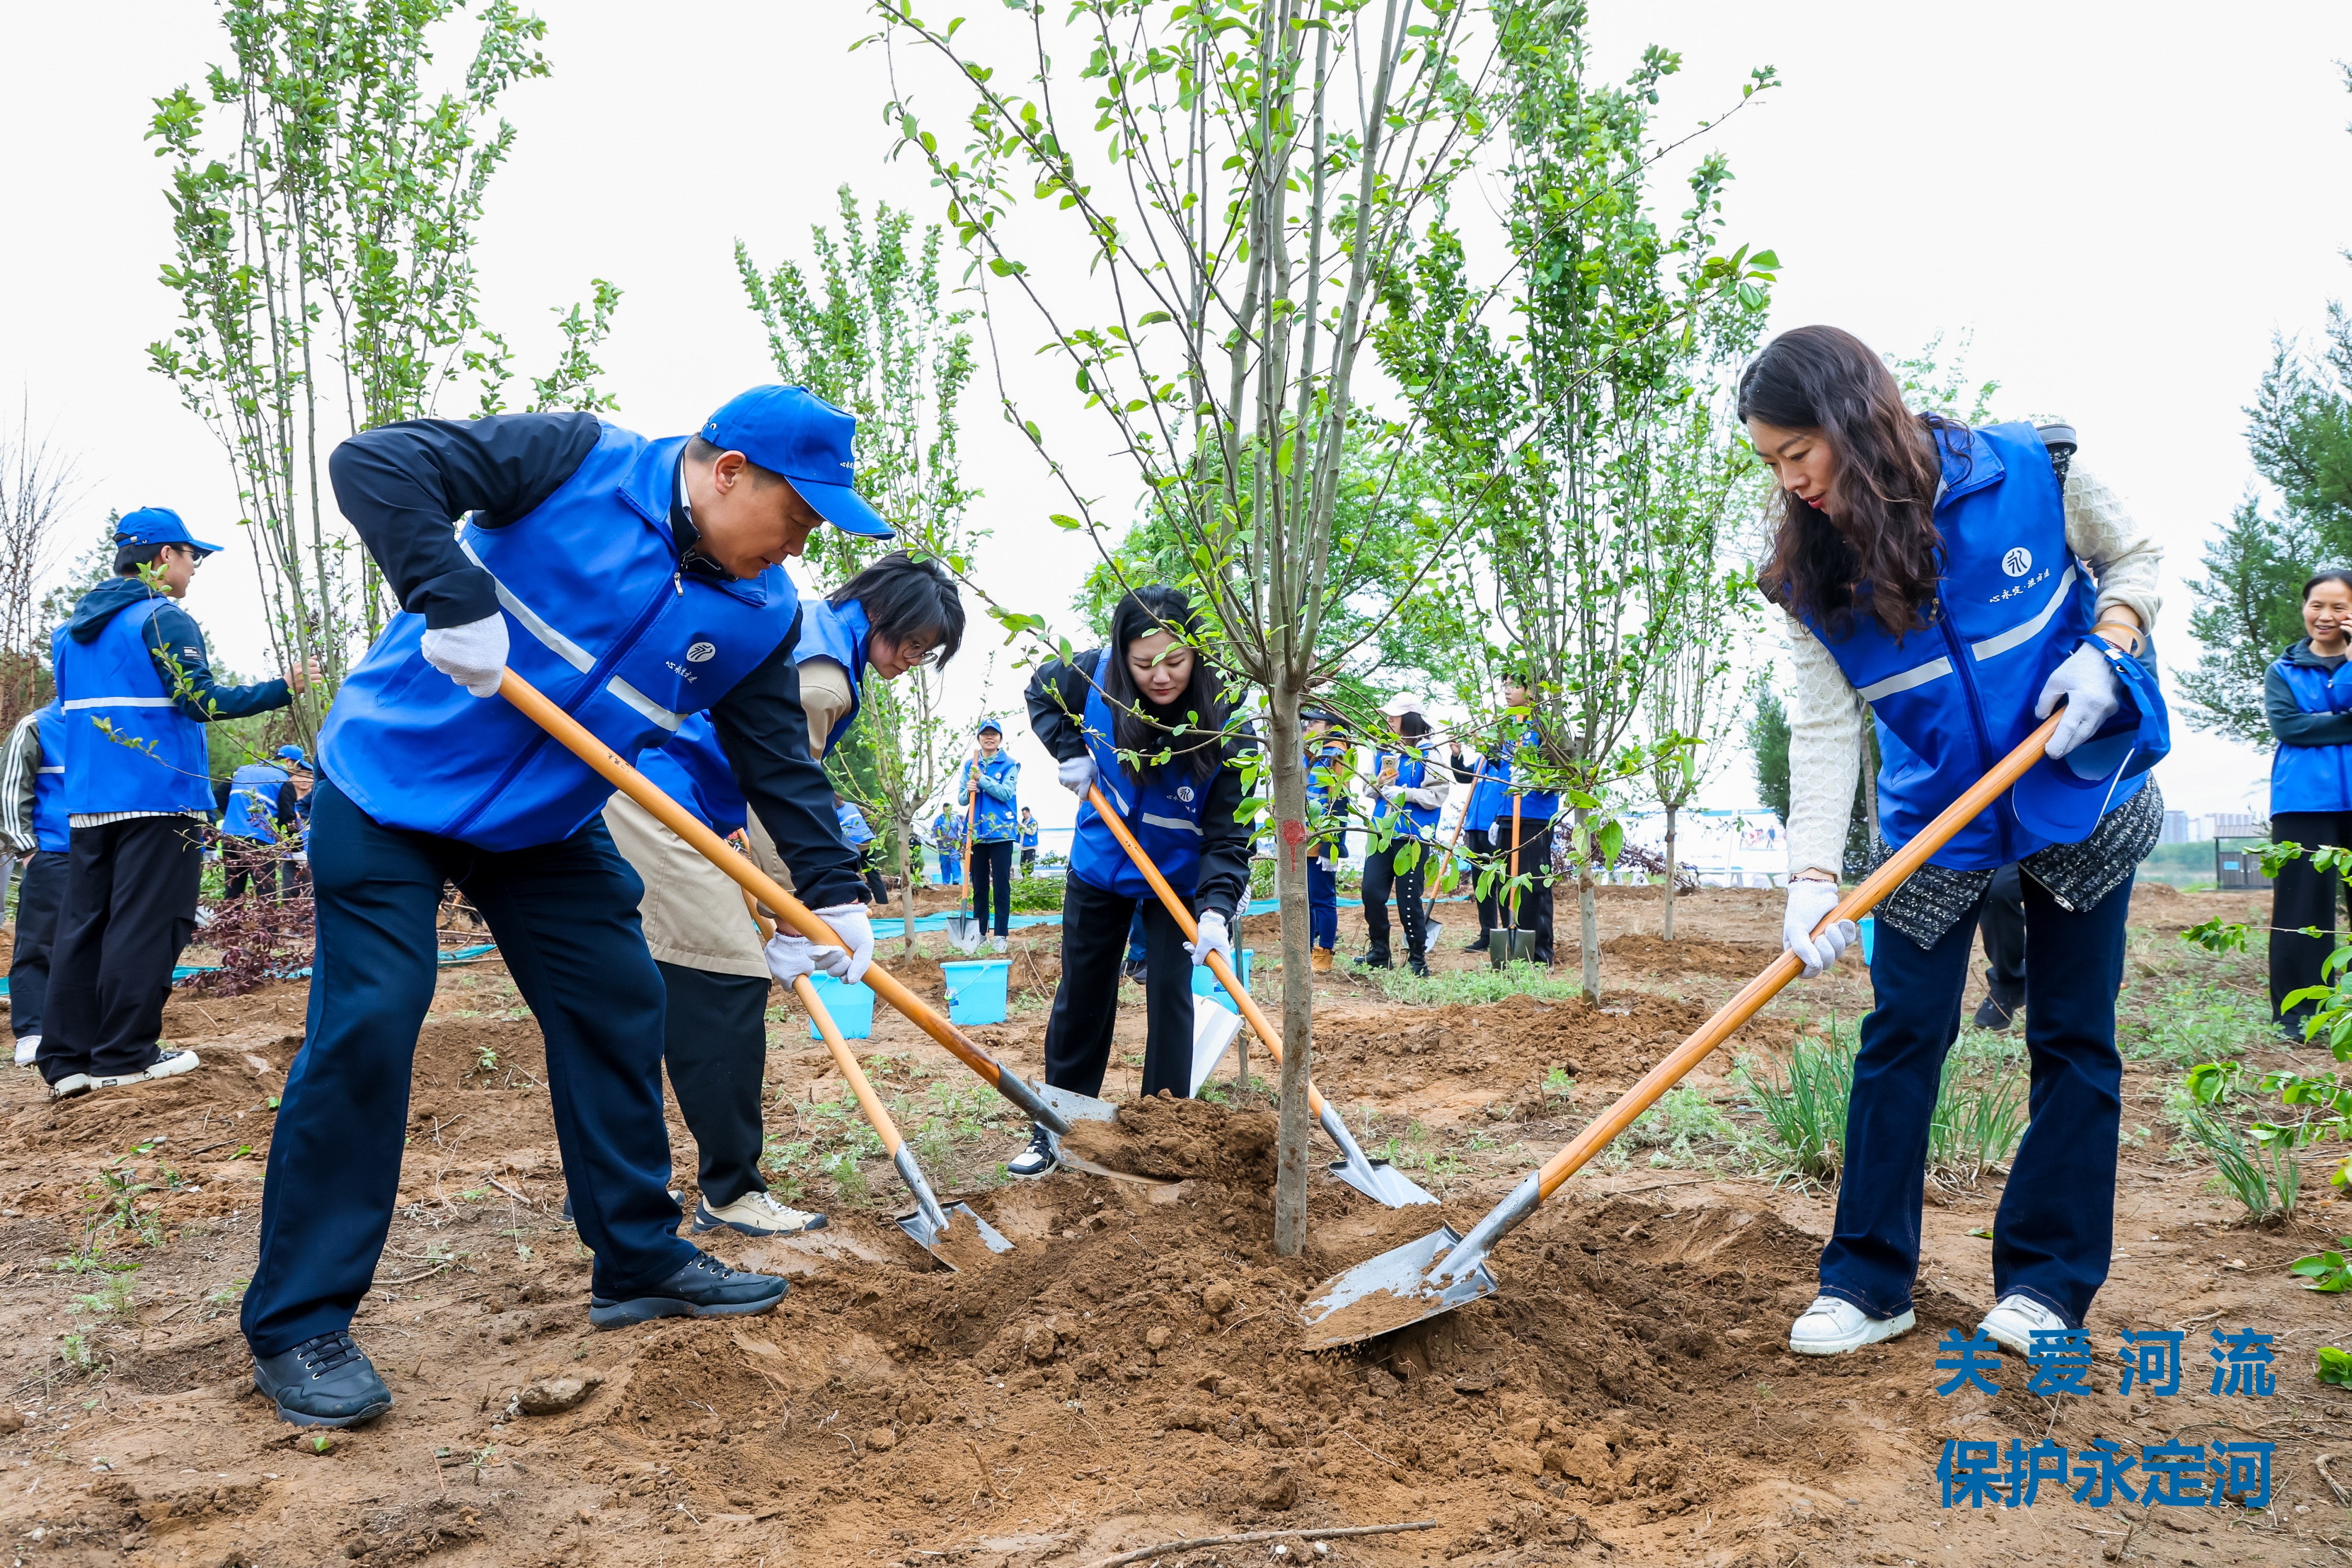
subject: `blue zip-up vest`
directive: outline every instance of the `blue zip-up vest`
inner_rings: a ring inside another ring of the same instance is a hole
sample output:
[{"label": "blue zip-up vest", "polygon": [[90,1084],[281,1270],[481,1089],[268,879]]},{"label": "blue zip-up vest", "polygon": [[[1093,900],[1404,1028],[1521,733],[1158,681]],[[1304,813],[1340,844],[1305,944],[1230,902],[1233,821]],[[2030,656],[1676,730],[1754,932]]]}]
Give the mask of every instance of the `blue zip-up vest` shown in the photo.
[{"label": "blue zip-up vest", "polygon": [[278,795],[290,777],[287,771],[269,763],[249,763],[238,767],[234,773],[221,826],[224,835],[242,839],[272,842],[278,837],[276,821]]},{"label": "blue zip-up vest", "polygon": [[70,848],[69,814],[65,805],[65,719],[58,700],[54,700],[36,713],[36,734],[41,755],[34,784],[33,827],[39,850],[64,853]]},{"label": "blue zip-up vest", "polygon": [[[1510,784],[1517,779],[1516,758],[1519,750],[1540,747],[1539,731],[1531,725],[1520,739],[1504,742],[1496,759],[1505,780],[1503,790],[1496,802],[1495,820],[1506,820],[1511,813]],[[1536,790],[1524,793],[1519,799],[1519,812],[1523,821],[1550,819],[1558,815],[1559,798],[1557,792]]]},{"label": "blue zip-up vest", "polygon": [[[655,441],[609,425],[579,468],[533,512],[494,531],[471,521],[459,532],[460,548],[494,577],[510,638],[509,666],[624,758],[666,741],[793,637],[798,598],[781,567],[744,583],[681,573],[667,523],[684,437]],[[320,743],[324,773],[363,810],[384,826],[461,840],[488,851],[510,850],[559,842],[597,816],[612,786],[508,703],[473,698],[421,657],[422,616],[398,615],[342,686]]]},{"label": "blue zip-up vest", "polygon": [[[1883,758],[1877,782],[1882,837],[1899,847],[2016,746],[2038,723],[2032,710],[2048,676],[2087,638],[2095,618],[2095,589],[2066,544],[2062,491],[2043,443],[2031,425],[2007,424],[1964,433],[1936,432],[1946,487],[1935,510],[1945,555],[1931,624],[1898,641],[1866,616],[1856,615],[1842,636],[1806,620],[1874,712]],[[2053,842],[2022,826],[2005,796],[1932,856],[1932,863],[1958,869],[1995,869]],[[2146,782],[2143,774],[2122,781],[2107,802],[2109,810],[2129,799]]]},{"label": "blue zip-up vest", "polygon": [[861,705],[870,626],[862,603],[854,600],[836,606],[819,595],[802,597],[800,638],[794,653],[796,664],[826,658],[841,666],[846,673],[851,695],[850,705],[829,731],[824,750],[828,754],[851,728]]},{"label": "blue zip-up vest", "polygon": [[[1083,716],[1087,742],[1097,768],[1097,785],[1171,888],[1181,896],[1196,890],[1203,835],[1202,824],[1212,784],[1174,764],[1154,770],[1139,782],[1119,761],[1114,740],[1114,715],[1097,681],[1090,680]],[[1153,891],[1088,800],[1080,804],[1070,857],[1070,871],[1088,884],[1126,897],[1150,898]]]},{"label": "blue zip-up vest", "polygon": [[1465,832],[1490,830],[1498,815],[1507,814],[1508,769],[1496,759],[1482,757],[1474,771],[1474,781],[1465,805],[1462,826]]},{"label": "blue zip-up vest", "polygon": [[676,735],[658,747],[639,753],[634,765],[657,786],[723,837],[746,826],[749,809],[707,713],[689,715]]},{"label": "blue zip-up vest", "polygon": [[[1307,771],[1306,796],[1310,819],[1337,817],[1333,800],[1345,791],[1340,782],[1347,763],[1346,743],[1327,731],[1324,736],[1305,742],[1305,762]],[[1308,848],[1309,857],[1319,856],[1327,847],[1334,857],[1344,858],[1347,852],[1347,833],[1343,825],[1327,831],[1327,836],[1313,842]]]},{"label": "blue zip-up vest", "polygon": [[204,724],[183,714],[146,642],[146,626],[168,599],[159,595],[120,610],[89,643],[78,642],[62,626],[52,635],[53,664],[63,718],[64,797],[68,816],[130,811],[210,812],[214,805]]},{"label": "blue zip-up vest", "polygon": [[1039,825],[1033,819],[1022,825],[1019,839],[1019,846],[1026,850],[1037,847],[1039,841]]},{"label": "blue zip-up vest", "polygon": [[[971,770],[975,765],[968,761],[960,784],[962,795],[975,798],[976,821],[972,831],[975,843],[1008,842],[1019,837],[1017,801],[998,800],[984,790],[972,790]],[[976,764],[982,780],[1006,784],[1017,780],[1019,765],[1002,747],[995,755]]]},{"label": "blue zip-up vest", "polygon": [[[1430,765],[1423,757],[1402,752],[1380,752],[1374,758],[1375,776],[1382,770],[1388,758],[1394,756],[1399,763],[1393,791],[1423,788]],[[1407,805],[1404,808],[1405,818],[1412,825],[1411,837],[1430,839],[1440,816],[1439,808]],[[1392,793],[1382,800],[1375,819],[1376,824],[1387,821],[1397,811],[1397,796]],[[1398,837],[1407,836],[1400,829]]]},{"label": "blue zip-up vest", "polygon": [[856,848],[873,841],[876,836],[866,823],[856,805],[844,800],[835,806],[836,818],[842,831],[844,842],[852,848]]},{"label": "blue zip-up vest", "polygon": [[[2352,809],[2352,746],[2311,746],[2280,743],[2274,749],[2271,780],[2271,812],[2336,812]],[[2352,659],[2332,670],[2280,659],[2271,668],[2284,679],[2302,712],[2339,713],[2352,710]]]}]

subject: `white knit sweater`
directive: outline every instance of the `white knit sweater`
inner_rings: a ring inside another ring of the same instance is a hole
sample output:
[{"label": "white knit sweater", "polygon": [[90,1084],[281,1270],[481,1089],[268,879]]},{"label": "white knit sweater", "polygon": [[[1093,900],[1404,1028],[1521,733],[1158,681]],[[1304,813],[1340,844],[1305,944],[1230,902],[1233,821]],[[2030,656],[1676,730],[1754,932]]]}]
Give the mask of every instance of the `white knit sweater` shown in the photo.
[{"label": "white knit sweater", "polygon": [[[1850,811],[1863,755],[1864,703],[1826,647],[1793,616],[1787,626],[1794,679],[1790,712],[1791,798],[1786,834],[1791,873],[1814,867],[1837,871],[1843,863]],[[2098,586],[2097,611],[2120,604],[2137,614],[2144,629],[2152,633],[2160,602],[2158,588],[2162,549],[2138,526],[2117,494],[2075,460],[2070,465],[2063,494],[2067,543],[2074,555],[2090,566]]]}]

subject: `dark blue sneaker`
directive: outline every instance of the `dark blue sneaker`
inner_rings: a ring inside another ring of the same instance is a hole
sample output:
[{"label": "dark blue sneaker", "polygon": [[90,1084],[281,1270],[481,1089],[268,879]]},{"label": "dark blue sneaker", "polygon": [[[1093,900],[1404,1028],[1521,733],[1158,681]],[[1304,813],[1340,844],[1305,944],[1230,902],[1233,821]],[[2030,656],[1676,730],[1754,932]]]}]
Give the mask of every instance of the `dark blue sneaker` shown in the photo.
[{"label": "dark blue sneaker", "polygon": [[599,1328],[620,1327],[667,1317],[704,1317],[758,1314],[773,1310],[788,1293],[789,1284],[783,1278],[735,1269],[718,1258],[698,1251],[692,1260],[641,1295],[621,1300],[592,1295],[590,1312],[591,1325]]},{"label": "dark blue sneaker", "polygon": [[253,1377],[256,1387],[275,1403],[279,1419],[300,1426],[348,1427],[375,1418],[392,1408],[394,1398],[364,1352],[359,1350],[347,1331],[340,1331],[312,1338],[279,1354],[256,1357]]}]

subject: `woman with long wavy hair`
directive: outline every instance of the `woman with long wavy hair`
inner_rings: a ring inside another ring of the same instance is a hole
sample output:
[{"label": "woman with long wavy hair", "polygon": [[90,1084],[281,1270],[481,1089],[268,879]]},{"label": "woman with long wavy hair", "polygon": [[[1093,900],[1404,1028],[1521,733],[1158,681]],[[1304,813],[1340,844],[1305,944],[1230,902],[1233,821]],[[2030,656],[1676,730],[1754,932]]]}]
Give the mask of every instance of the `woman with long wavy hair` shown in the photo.
[{"label": "woman with long wavy hair", "polygon": [[1738,409],[1756,449],[1778,479],[1776,528],[1759,581],[1788,616],[1795,668],[1785,945],[1815,977],[1856,938],[1853,921],[1814,930],[1834,908],[1866,703],[1880,735],[1878,859],[1909,839],[2064,704],[2044,760],[1880,904],[1871,969],[1874,1005],[1861,1025],[1834,1229],[1820,1265],[1820,1296],[1791,1328],[1792,1351],[1840,1354],[1911,1328],[1925,1165],[1944,1056],[1957,1037],[1980,906],[1997,868],[2021,863],[2027,923],[2026,1017],[2032,1113],[1993,1224],[1994,1305],[1979,1327],[1997,1343],[2022,1355],[2038,1331],[2080,1329],[2110,1257],[2121,1072],[2113,1030],[2132,876],[2162,825],[2161,797],[2145,770],[2168,743],[2153,676],[2137,661],[2157,613],[2159,552],[2108,489],[2072,461],[2073,432],[2016,424],[1977,427],[1907,409],[1883,359],[1846,331],[1809,326],[1775,338],[1741,374]]}]

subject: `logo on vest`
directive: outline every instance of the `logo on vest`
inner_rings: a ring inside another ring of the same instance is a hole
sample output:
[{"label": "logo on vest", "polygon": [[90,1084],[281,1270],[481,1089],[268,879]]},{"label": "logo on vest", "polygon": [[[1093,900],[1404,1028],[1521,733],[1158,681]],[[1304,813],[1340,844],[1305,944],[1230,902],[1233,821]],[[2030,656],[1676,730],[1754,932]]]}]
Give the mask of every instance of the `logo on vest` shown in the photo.
[{"label": "logo on vest", "polygon": [[2005,574],[2012,577],[2023,577],[2032,569],[2033,559],[2030,551],[2023,546],[2011,548],[2001,558],[2001,565]]},{"label": "logo on vest", "polygon": [[1179,786],[1176,792],[1177,798],[1181,802],[1189,805],[1194,798],[1194,788],[1188,784]]},{"label": "logo on vest", "polygon": [[689,647],[686,656],[688,662],[695,663],[706,662],[715,657],[717,651],[714,644],[706,640],[694,642]]}]

